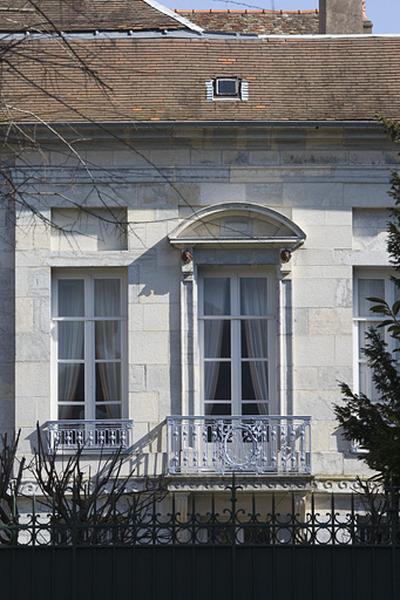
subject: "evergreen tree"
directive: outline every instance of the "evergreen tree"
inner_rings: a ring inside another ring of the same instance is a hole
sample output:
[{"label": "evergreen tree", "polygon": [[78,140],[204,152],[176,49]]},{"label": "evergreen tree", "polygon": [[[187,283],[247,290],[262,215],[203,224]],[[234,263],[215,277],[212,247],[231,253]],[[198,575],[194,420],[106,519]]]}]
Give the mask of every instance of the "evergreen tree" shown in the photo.
[{"label": "evergreen tree", "polygon": [[[400,357],[396,353],[400,347],[400,301],[396,301],[391,307],[384,299],[373,297],[368,299],[374,305],[370,308],[373,312],[386,317],[377,328],[371,328],[367,334],[367,342],[364,351],[371,369],[374,384],[379,401],[373,401],[364,394],[355,394],[345,382],[340,384],[345,404],[335,405],[335,412],[346,439],[354,441],[366,451],[359,457],[366,462],[371,469],[375,470],[386,489],[400,488],[400,371],[396,362]],[[391,210],[391,216],[388,226],[388,241],[387,248],[394,271],[400,274],[400,173],[392,172],[390,196],[394,199],[394,206]],[[400,123],[381,119],[388,134],[394,143],[400,144]],[[395,352],[390,352],[378,328],[385,328],[394,342]],[[393,275],[393,281],[400,294],[400,276]]]}]

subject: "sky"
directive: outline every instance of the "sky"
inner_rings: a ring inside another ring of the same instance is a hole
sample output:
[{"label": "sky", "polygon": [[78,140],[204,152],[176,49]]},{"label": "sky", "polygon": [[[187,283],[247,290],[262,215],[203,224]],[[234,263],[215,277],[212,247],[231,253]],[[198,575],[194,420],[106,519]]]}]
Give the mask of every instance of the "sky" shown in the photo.
[{"label": "sky", "polygon": [[[248,8],[283,9],[293,10],[298,9],[313,9],[318,7],[318,0],[243,0],[244,4],[240,4],[240,0],[161,0],[163,3],[171,8],[186,9],[192,8],[197,9],[244,9]],[[367,0],[367,13],[374,25],[373,33],[400,33],[400,0]]]}]

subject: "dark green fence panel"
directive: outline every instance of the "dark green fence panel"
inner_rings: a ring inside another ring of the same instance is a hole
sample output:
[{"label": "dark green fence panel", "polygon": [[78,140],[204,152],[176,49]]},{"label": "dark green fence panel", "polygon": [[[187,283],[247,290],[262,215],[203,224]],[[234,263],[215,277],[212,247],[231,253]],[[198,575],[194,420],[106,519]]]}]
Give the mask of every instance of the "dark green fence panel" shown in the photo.
[{"label": "dark green fence panel", "polygon": [[146,600],[400,600],[400,548],[396,547],[272,546],[178,546],[58,548],[46,547],[0,548],[0,576],[1,598],[13,600]]}]

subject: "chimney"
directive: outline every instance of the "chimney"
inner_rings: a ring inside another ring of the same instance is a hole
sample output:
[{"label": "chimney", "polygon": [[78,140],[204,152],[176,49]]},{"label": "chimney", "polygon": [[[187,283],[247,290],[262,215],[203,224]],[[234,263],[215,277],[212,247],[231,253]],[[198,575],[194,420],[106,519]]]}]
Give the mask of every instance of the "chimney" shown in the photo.
[{"label": "chimney", "polygon": [[364,25],[365,3],[363,0],[319,0],[319,15],[320,33],[325,34],[364,34]]}]

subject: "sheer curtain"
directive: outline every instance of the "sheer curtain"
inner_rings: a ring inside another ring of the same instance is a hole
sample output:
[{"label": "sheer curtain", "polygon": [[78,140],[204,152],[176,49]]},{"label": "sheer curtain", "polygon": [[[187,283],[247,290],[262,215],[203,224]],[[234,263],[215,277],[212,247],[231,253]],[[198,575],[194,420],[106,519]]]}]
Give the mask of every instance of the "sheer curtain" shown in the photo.
[{"label": "sheer curtain", "polygon": [[[121,398],[120,390],[121,376],[121,336],[120,321],[106,321],[95,321],[95,337],[96,359],[105,362],[96,362],[96,401],[101,403],[114,402],[120,402]],[[95,317],[120,317],[121,313],[120,279],[96,279],[95,284]]]},{"label": "sheer curtain", "polygon": [[[204,315],[225,315],[229,313],[230,293],[229,279],[217,278],[204,278]],[[220,358],[222,353],[222,348],[224,325],[224,320],[206,320],[204,324],[204,358]],[[205,400],[211,400],[215,399],[220,371],[221,363],[214,361],[207,361],[205,364]]]},{"label": "sheer curtain", "polygon": [[[81,376],[83,369],[82,363],[84,356],[84,325],[83,321],[60,321],[57,326],[58,328],[58,400],[64,402],[84,402]],[[82,280],[59,280],[59,316],[83,316],[84,311],[83,296],[83,284]],[[71,363],[64,363],[63,360],[74,360],[82,362]]]},{"label": "sheer curtain", "polygon": [[[267,280],[262,278],[241,278],[241,311],[242,315],[256,316],[262,316],[266,315],[267,300]],[[263,319],[249,319],[244,321],[244,331],[247,348],[248,358],[253,359],[267,359],[267,321]],[[265,360],[249,360],[249,365],[251,380],[256,397],[260,414],[267,414],[268,388],[268,362]]]},{"label": "sheer curtain", "polygon": [[59,357],[60,361],[59,368],[59,400],[66,402],[69,401],[76,401],[80,399],[78,392],[79,376],[82,369],[82,363],[66,363],[60,362],[64,359],[74,360],[83,360],[84,334],[84,326],[83,322],[59,322],[58,326],[59,330],[59,345]]}]

